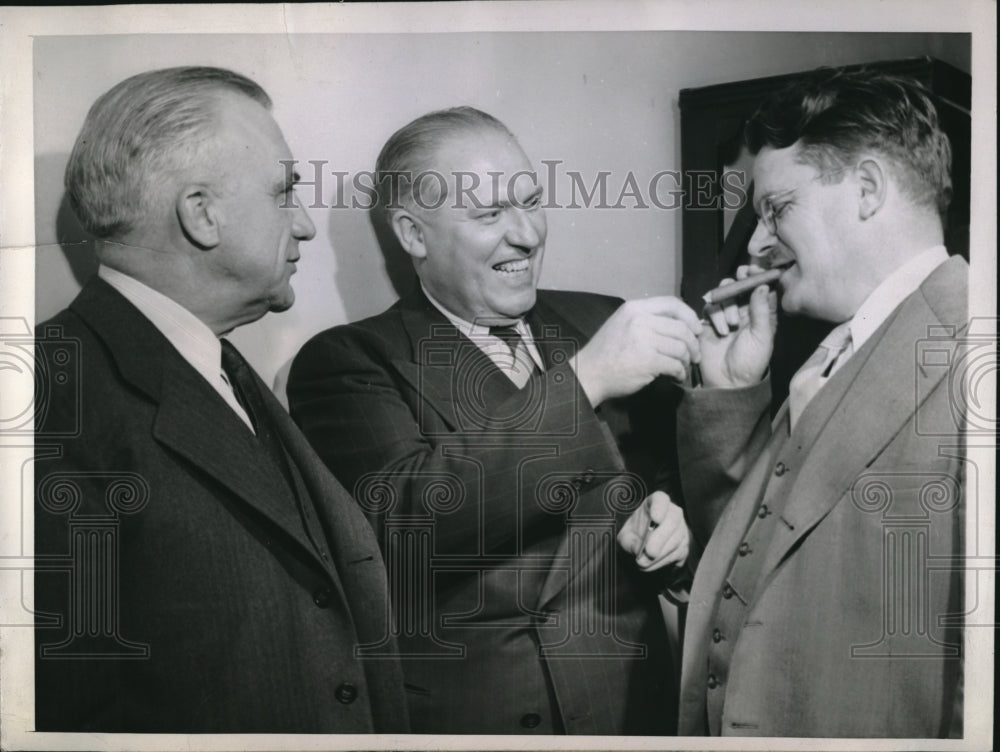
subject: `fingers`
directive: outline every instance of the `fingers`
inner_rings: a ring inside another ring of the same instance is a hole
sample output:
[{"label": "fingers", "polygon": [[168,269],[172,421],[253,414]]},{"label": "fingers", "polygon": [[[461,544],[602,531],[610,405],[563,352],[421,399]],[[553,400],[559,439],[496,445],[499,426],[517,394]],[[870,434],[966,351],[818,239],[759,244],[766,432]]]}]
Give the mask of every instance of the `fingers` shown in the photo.
[{"label": "fingers", "polygon": [[752,332],[762,341],[769,340],[775,332],[777,324],[777,294],[763,286],[758,288],[751,294],[747,314],[748,324]]},{"label": "fingers", "polygon": [[[730,334],[731,330],[739,326],[739,307],[734,299],[722,303],[706,305],[705,311],[714,329],[718,336],[724,337]],[[720,288],[729,285],[736,281],[731,278],[726,278],[719,283]],[[737,271],[737,278],[746,278],[745,267],[740,267]]]},{"label": "fingers", "polygon": [[[653,571],[671,564],[681,564],[687,559],[689,545],[689,533],[683,518],[683,511],[671,501],[668,495],[662,492],[655,492],[644,501],[640,509],[647,509],[645,517],[648,521],[643,540],[638,544],[631,538],[632,547],[631,551],[635,552],[637,565],[645,571]],[[634,514],[630,521],[639,522],[643,516]],[[629,533],[633,536],[638,535],[639,531],[634,528]]]},{"label": "fingers", "polygon": [[633,512],[617,535],[618,544],[628,553],[634,556],[638,555],[641,550],[645,540],[645,536],[649,528],[650,522],[647,506],[644,502]]},{"label": "fingers", "polygon": [[697,335],[688,327],[687,323],[672,319],[661,317],[655,317],[650,325],[649,330],[655,337],[653,344],[657,351],[666,356],[681,359],[687,364],[700,361],[700,345]]},{"label": "fingers", "polygon": [[[727,336],[732,330],[741,328],[749,322],[747,304],[738,305],[736,301],[741,298],[734,298],[719,304],[706,305],[705,312],[718,336],[723,337]],[[753,264],[739,266],[736,271],[735,279],[727,278],[720,281],[719,287],[723,287],[737,281],[741,281],[766,271],[763,267]]]}]

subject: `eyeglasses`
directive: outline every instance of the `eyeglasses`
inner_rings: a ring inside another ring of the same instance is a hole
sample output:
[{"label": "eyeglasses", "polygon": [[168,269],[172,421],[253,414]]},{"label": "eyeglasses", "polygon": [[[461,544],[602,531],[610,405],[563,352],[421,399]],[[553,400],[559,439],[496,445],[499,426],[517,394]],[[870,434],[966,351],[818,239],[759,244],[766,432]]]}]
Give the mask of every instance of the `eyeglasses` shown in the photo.
[{"label": "eyeglasses", "polygon": [[788,202],[781,203],[779,207],[775,207],[775,199],[782,199],[812,182],[845,171],[849,167],[846,166],[818,174],[796,186],[766,197],[761,202],[758,218],[770,235],[777,234],[777,221]]}]

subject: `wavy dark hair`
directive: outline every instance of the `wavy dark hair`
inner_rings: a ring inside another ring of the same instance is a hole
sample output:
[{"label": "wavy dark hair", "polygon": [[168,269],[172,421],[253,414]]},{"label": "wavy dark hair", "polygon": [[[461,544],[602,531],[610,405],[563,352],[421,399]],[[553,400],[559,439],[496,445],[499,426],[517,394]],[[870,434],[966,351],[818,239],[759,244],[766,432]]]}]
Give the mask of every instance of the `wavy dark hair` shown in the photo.
[{"label": "wavy dark hair", "polygon": [[936,109],[926,88],[916,80],[863,69],[850,71],[842,69],[820,68],[798,79],[766,100],[748,121],[743,135],[751,153],[756,154],[764,147],[779,149],[798,144],[802,160],[825,172],[851,166],[866,152],[876,152],[889,160],[901,191],[916,204],[935,208],[944,218],[952,196],[950,143],[939,123]]}]

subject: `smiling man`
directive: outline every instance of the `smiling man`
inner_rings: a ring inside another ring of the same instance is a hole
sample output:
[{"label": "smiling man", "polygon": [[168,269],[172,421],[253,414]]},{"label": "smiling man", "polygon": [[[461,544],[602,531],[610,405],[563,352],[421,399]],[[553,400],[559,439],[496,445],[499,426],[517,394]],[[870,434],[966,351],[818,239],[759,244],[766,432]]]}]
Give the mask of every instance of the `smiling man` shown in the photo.
[{"label": "smiling man", "polygon": [[593,294],[537,290],[545,250],[546,224],[542,196],[530,163],[511,132],[495,118],[469,107],[421,116],[389,138],[378,159],[380,199],[395,235],[413,261],[421,287],[378,316],[318,334],[297,356],[288,381],[291,412],[319,453],[368,513],[387,557],[414,731],[429,733],[487,733],[668,734],[675,730],[676,682],[657,594],[666,581],[614,545],[621,519],[639,504],[654,521],[666,555],[657,563],[679,565],[687,556],[687,531],[681,512],[660,489],[669,488],[673,388],[655,377],[682,379],[698,356],[698,318],[676,298],[658,298],[629,303]]},{"label": "smiling man", "polygon": [[[686,626],[679,731],[686,734],[825,737],[935,737],[962,736],[962,580],[960,566],[965,467],[963,438],[951,410],[967,316],[968,265],[943,248],[943,220],[951,193],[949,144],[928,94],[913,81],[873,73],[825,71],[813,73],[765,103],[747,125],[747,143],[753,154],[758,224],[748,250],[763,264],[784,269],[779,282],[782,308],[838,325],[792,380],[789,398],[770,421],[767,368],[774,336],[776,296],[761,285],[744,305],[713,312],[717,331],[706,328],[701,339],[703,387],[687,390],[679,412],[680,458],[688,516],[714,532],[698,564]],[[756,266],[739,270],[740,278],[760,270]]]},{"label": "smiling man", "polygon": [[[69,204],[96,241],[100,270],[65,311],[39,326],[39,355],[56,354],[39,362],[60,372],[37,396],[35,550],[39,571],[35,578],[36,635],[35,728],[40,731],[215,733],[353,733],[408,730],[401,672],[393,660],[363,661],[354,650],[386,635],[387,595],[384,565],[369,525],[261,380],[223,335],[295,301],[290,283],[301,243],[315,234],[282,165],[292,157],[261,87],[238,73],[209,67],[181,67],[141,73],[114,86],[89,111],[66,168]],[[78,360],[61,359],[58,353],[77,352]]]}]

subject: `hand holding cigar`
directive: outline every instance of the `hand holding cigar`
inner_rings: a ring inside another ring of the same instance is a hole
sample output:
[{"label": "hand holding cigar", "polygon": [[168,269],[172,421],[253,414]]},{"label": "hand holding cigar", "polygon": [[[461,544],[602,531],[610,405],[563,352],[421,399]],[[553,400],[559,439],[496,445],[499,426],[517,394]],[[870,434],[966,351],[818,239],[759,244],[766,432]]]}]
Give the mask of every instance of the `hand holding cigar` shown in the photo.
[{"label": "hand holding cigar", "polygon": [[769,285],[778,280],[783,273],[784,269],[770,269],[759,274],[753,275],[741,280],[717,287],[704,294],[703,299],[707,305],[719,304],[732,299],[761,285]]},{"label": "hand holding cigar", "polygon": [[[740,266],[736,273],[737,279],[720,286],[704,296],[706,303],[703,315],[712,325],[704,328],[700,340],[702,355],[699,371],[701,386],[730,388],[750,385],[759,382],[767,367],[770,358],[777,321],[777,293],[766,287],[778,279],[787,267],[764,270],[757,266]],[[738,296],[750,293],[747,302],[737,301]]]}]

